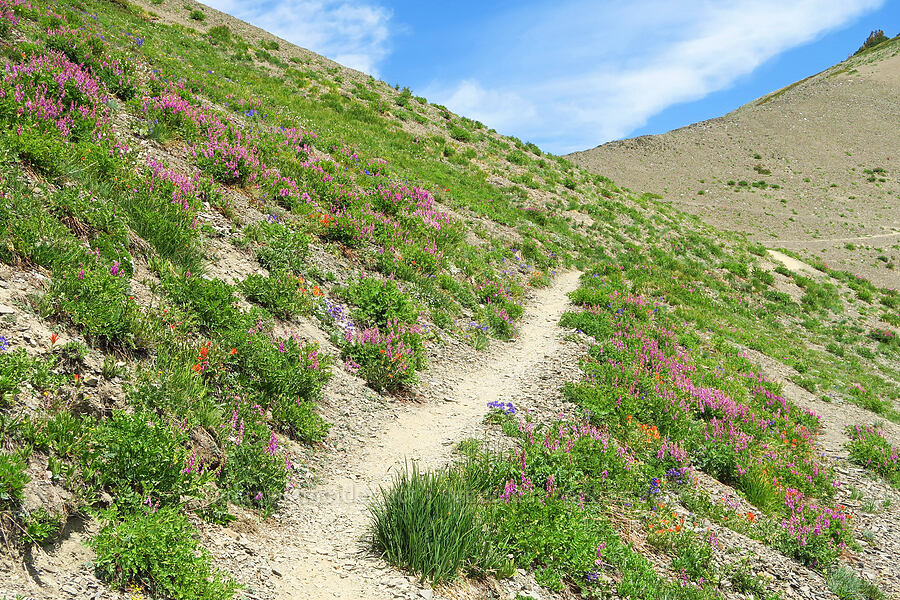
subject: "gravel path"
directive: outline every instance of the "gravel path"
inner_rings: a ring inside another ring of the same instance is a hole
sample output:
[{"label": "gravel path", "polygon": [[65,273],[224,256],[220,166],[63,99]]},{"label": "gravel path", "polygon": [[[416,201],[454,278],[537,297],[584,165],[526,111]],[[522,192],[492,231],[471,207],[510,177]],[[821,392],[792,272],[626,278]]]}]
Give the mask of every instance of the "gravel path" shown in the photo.
[{"label": "gravel path", "polygon": [[[402,411],[385,427],[374,433],[355,455],[347,455],[344,463],[327,466],[320,486],[296,490],[275,522],[242,539],[242,545],[265,558],[273,567],[273,576],[264,586],[277,598],[290,599],[359,598],[431,597],[432,590],[419,587],[373,557],[365,541],[369,518],[367,504],[380,487],[389,484],[395,469],[411,458],[424,467],[436,467],[450,460],[456,442],[479,433],[487,402],[526,395],[538,380],[548,378],[547,369],[562,352],[564,332],[557,327],[560,316],[570,306],[566,294],[577,287],[579,272],[561,274],[553,287],[538,291],[527,307],[518,339],[508,344],[495,344],[483,361],[476,365],[460,365],[428,374],[432,388],[450,390],[446,397]],[[577,359],[573,354],[568,361],[577,369]]]}]

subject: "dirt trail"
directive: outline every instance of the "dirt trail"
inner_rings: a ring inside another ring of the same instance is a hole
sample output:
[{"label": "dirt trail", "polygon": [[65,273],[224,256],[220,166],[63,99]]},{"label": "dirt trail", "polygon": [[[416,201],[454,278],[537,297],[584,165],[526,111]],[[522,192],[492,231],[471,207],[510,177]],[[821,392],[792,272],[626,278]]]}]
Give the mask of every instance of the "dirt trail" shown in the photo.
[{"label": "dirt trail", "polygon": [[370,556],[363,541],[368,525],[367,503],[380,486],[388,484],[396,467],[408,459],[415,459],[422,466],[437,466],[449,460],[454,443],[477,432],[490,400],[513,397],[539,374],[542,362],[553,359],[561,343],[562,332],[557,326],[559,317],[569,306],[566,294],[577,287],[579,272],[560,274],[553,287],[538,291],[527,307],[518,339],[510,344],[495,344],[487,360],[475,369],[429,373],[431,378],[455,383],[448,401],[424,405],[402,414],[368,441],[356,457],[344,465],[342,476],[331,477],[316,487],[303,491],[300,500],[287,508],[280,527],[265,532],[266,539],[256,540],[270,557],[277,580],[278,597],[286,599],[304,598],[313,599],[333,598],[380,599],[406,595],[383,584],[386,578],[403,579]]},{"label": "dirt trail", "polygon": [[780,262],[786,267],[791,270],[803,274],[817,276],[823,274],[806,263],[805,263],[792,257],[777,251],[768,248],[769,255]]},{"label": "dirt trail", "polygon": [[824,238],[788,239],[769,239],[765,240],[765,244],[770,245],[796,244],[811,245],[823,243],[848,242],[863,242],[900,236],[900,232],[896,231],[890,233],[866,235],[850,237]]}]

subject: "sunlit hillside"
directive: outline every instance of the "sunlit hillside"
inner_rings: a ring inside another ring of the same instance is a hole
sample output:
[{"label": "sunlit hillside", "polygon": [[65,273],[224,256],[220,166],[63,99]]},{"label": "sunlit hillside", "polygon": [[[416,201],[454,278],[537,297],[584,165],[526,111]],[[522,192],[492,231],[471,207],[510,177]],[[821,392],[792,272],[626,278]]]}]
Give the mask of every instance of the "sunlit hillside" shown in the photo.
[{"label": "sunlit hillside", "polygon": [[90,0],[63,2],[0,0],[0,46],[5,64],[0,100],[0,598],[679,598],[885,598],[900,595],[898,477],[899,293],[816,260],[776,252],[679,209],[667,198],[635,191],[412,94],[350,70],[197,3]]}]

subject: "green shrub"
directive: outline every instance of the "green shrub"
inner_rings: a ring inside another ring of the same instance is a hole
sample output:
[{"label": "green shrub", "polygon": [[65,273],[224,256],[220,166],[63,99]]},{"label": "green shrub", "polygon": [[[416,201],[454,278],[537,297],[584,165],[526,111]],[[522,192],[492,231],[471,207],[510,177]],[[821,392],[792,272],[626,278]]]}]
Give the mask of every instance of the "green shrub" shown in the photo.
[{"label": "green shrub", "polygon": [[452,125],[449,129],[449,133],[452,138],[458,141],[462,142],[467,143],[472,141],[472,137],[471,133],[467,130],[463,128],[456,125]]},{"label": "green shrub", "polygon": [[[147,170],[142,178],[136,178],[126,191],[117,196],[117,205],[121,207],[132,229],[150,244],[162,258],[170,260],[184,270],[198,272],[202,261],[201,248],[202,237],[197,233],[195,220],[197,213],[202,208],[201,198],[216,206],[222,194],[208,178],[195,180],[189,193],[177,187],[170,179],[175,179],[173,172],[158,166],[155,171]],[[179,202],[172,202],[177,197]]]},{"label": "green shrub", "polygon": [[[11,352],[7,351],[0,352],[0,406],[12,404],[13,396],[19,392],[19,386],[29,378],[32,368],[32,360],[23,347]],[[5,347],[6,341],[5,336],[2,341]]]},{"label": "green shrub", "polygon": [[4,453],[0,453],[0,507],[5,509],[13,507],[17,505],[22,501],[24,486],[31,479],[25,472],[27,466],[25,460],[17,455],[12,455]]},{"label": "green shrub", "polygon": [[45,507],[41,507],[27,514],[23,518],[23,523],[25,527],[25,537],[31,543],[40,544],[44,544],[55,538],[61,531],[63,523],[62,516],[50,513]]},{"label": "green shrub", "polygon": [[323,440],[326,436],[331,425],[322,419],[315,411],[315,404],[311,401],[295,398],[279,397],[274,400],[271,408],[273,420],[280,430],[303,442],[312,443]]},{"label": "green shrub", "polygon": [[82,268],[61,268],[55,273],[50,286],[50,298],[57,314],[66,317],[81,328],[85,335],[101,342],[129,347],[143,347],[148,343],[145,319],[138,306],[130,296],[128,278],[120,274],[118,263],[110,267],[91,261]]},{"label": "green shrub", "polygon": [[890,401],[879,397],[871,389],[867,389],[860,385],[855,384],[850,386],[849,393],[847,399],[855,404],[860,406],[877,414],[888,414],[892,410]]},{"label": "green shrub", "polygon": [[93,418],[86,416],[78,416],[63,408],[48,418],[35,420],[35,430],[31,433],[30,438],[36,448],[46,451],[51,451],[55,456],[70,459],[77,459],[87,449],[87,440],[94,422]]},{"label": "green shrub", "polygon": [[507,161],[519,165],[523,165],[528,162],[528,158],[526,154],[520,150],[514,150],[506,156]]},{"label": "green shrub", "polygon": [[753,277],[761,282],[766,286],[770,286],[774,284],[774,276],[769,272],[765,270],[754,267],[753,270]]},{"label": "green shrub", "polygon": [[205,20],[206,16],[204,12],[198,9],[193,9],[189,15],[190,19],[200,22],[202,22]]},{"label": "green shrub", "polygon": [[306,315],[311,312],[313,305],[313,298],[311,294],[305,292],[305,288],[301,290],[302,280],[286,272],[275,272],[268,276],[257,274],[250,274],[240,285],[241,290],[248,299],[261,305],[284,320],[297,315]]},{"label": "green shrub", "polygon": [[826,345],[826,350],[830,353],[836,355],[834,356],[843,357],[845,353],[844,347],[839,344],[835,342],[828,342]]},{"label": "green shrub", "polygon": [[276,438],[264,425],[247,416],[246,420],[242,417],[240,422],[232,422],[232,435],[227,443],[225,462],[220,475],[220,487],[224,489],[233,502],[261,509],[265,515],[271,514],[277,507],[287,488],[288,474],[285,460],[278,455]]},{"label": "green shrub", "polygon": [[256,256],[260,265],[273,272],[290,271],[296,274],[300,274],[306,266],[305,262],[309,254],[308,246],[310,242],[309,236],[298,232],[285,225],[278,223],[262,222],[248,229],[246,235],[263,243],[264,245],[256,249]]},{"label": "green shrub", "polygon": [[513,319],[505,309],[495,305],[491,305],[485,311],[485,317],[491,332],[497,338],[503,340],[510,340],[515,334],[515,328]]},{"label": "green shrub", "polygon": [[238,319],[240,310],[236,307],[236,299],[233,286],[219,279],[206,279],[189,271],[177,273],[169,267],[162,276],[162,285],[170,299],[175,303],[190,310],[197,324],[207,331],[211,331],[232,326]]},{"label": "green shrub", "polygon": [[895,486],[900,487],[900,449],[892,446],[885,438],[881,429],[875,426],[850,425],[846,427],[845,432],[850,439],[846,444],[851,461],[884,477]]},{"label": "green shrub", "polygon": [[230,44],[232,41],[232,34],[229,28],[224,25],[218,25],[209,29],[208,34],[211,40],[215,44]]},{"label": "green shrub", "polygon": [[167,426],[159,422],[152,415],[115,412],[112,417],[103,421],[94,429],[84,459],[85,471],[93,475],[93,480],[111,493],[116,503],[122,506],[137,506],[149,498],[164,505],[178,503],[182,495],[190,494],[197,479],[188,466],[187,435],[176,428]]},{"label": "green shrub", "polygon": [[390,321],[386,326],[346,332],[342,355],[347,364],[375,390],[395,390],[403,386],[414,384],[417,380],[416,371],[425,367],[426,357],[421,326],[404,324],[397,321]]},{"label": "green shrub", "polygon": [[773,290],[767,290],[763,293],[763,297],[767,300],[776,304],[787,306],[796,305],[789,294]]},{"label": "green shrub", "polygon": [[166,343],[157,346],[155,361],[139,367],[133,383],[126,387],[128,403],[137,410],[171,417],[187,424],[213,428],[221,422],[222,412],[215,399],[209,393],[203,378],[198,376],[193,367],[199,353],[194,345],[186,343]]},{"label": "green shrub", "polygon": [[489,507],[486,518],[496,529],[499,553],[514,555],[518,567],[535,571],[540,584],[553,590],[562,591],[567,580],[574,575],[583,583],[585,574],[596,571],[595,562],[598,556],[598,548],[605,545],[598,531],[598,521],[589,519],[578,503],[557,497],[547,498],[544,490],[539,488],[533,492],[511,500],[496,502]]},{"label": "green shrub", "polygon": [[869,337],[877,342],[890,345],[896,345],[900,339],[894,332],[888,329],[872,329],[869,333]]},{"label": "green shrub", "polygon": [[371,277],[365,277],[351,282],[344,293],[345,297],[355,306],[353,313],[354,320],[367,326],[385,327],[390,322],[395,320],[404,323],[413,323],[418,319],[419,311],[415,304],[407,295],[403,293],[395,282],[391,280],[381,280]]},{"label": "green shrub", "polygon": [[748,264],[731,261],[727,261],[722,263],[721,267],[742,278],[747,278],[749,275],[749,269],[747,265]]},{"label": "green shrub", "polygon": [[485,540],[484,525],[479,516],[477,507],[472,501],[464,481],[454,471],[422,472],[414,465],[407,465],[395,475],[390,488],[383,488],[369,508],[372,518],[372,541],[375,548],[387,561],[436,583],[452,579],[464,568],[495,568],[502,564]]},{"label": "green shrub", "polygon": [[165,506],[157,510],[143,507],[121,515],[111,511],[106,516],[107,522],[90,544],[96,553],[94,565],[98,577],[118,589],[134,586],[142,589],[155,597],[177,600],[224,600],[232,598],[238,586],[228,577],[212,567],[210,555],[197,541],[195,531],[186,518],[176,507]]},{"label": "green shrub", "polygon": [[330,377],[331,357],[321,353],[317,344],[304,344],[294,337],[272,338],[259,323],[255,323],[250,319],[242,319],[231,329],[222,335],[219,343],[226,351],[230,348],[236,350],[223,358],[222,368],[240,378],[244,383],[270,400],[279,398],[309,400],[314,400]]},{"label": "green shrub", "polygon": [[827,588],[841,600],[881,600],[887,597],[876,585],[856,575],[849,567],[842,565],[829,571],[826,577]]},{"label": "green shrub", "polygon": [[829,518],[818,505],[818,501],[807,498],[795,489],[788,488],[785,498],[785,509],[784,527],[778,529],[774,545],[785,554],[805,564],[823,568],[831,566],[846,547],[854,547],[855,544],[850,527],[844,518]]},{"label": "green shrub", "polygon": [[711,563],[712,555],[712,549],[709,543],[699,540],[695,534],[682,532],[676,544],[676,554],[671,563],[671,567],[675,572],[684,573],[692,580],[708,580],[713,574]]}]

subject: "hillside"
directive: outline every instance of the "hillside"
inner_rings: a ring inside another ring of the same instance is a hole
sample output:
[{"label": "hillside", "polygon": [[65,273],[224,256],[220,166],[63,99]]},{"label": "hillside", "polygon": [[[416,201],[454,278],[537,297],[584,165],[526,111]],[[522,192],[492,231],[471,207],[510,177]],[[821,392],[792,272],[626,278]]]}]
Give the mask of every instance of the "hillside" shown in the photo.
[{"label": "hillside", "polygon": [[771,248],[785,248],[859,274],[880,285],[897,288],[900,281],[900,211],[897,207],[900,199],[900,130],[895,126],[900,120],[900,38],[894,38],[817,74],[754,101],[726,115],[663,134],[609,143],[568,157],[576,164],[610,177],[625,187],[660,194],[677,207],[726,229],[746,233],[748,238]]},{"label": "hillside", "polygon": [[900,408],[900,294],[846,271],[775,252],[538,148],[309,52],[200,4],[170,1],[82,0],[71,2],[0,0],[0,294],[0,598],[204,599],[591,598],[747,599],[886,598],[900,595]]}]

